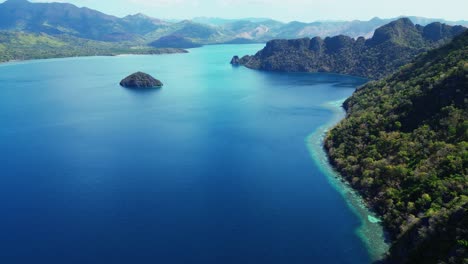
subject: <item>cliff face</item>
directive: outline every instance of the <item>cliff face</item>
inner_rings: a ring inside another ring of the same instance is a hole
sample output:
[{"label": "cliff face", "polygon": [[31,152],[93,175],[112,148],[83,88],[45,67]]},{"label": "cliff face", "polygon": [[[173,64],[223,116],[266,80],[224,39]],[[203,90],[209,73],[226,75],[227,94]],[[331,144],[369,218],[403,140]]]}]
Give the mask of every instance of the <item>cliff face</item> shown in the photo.
[{"label": "cliff face", "polygon": [[433,23],[424,27],[413,24],[408,18],[401,18],[376,30],[373,37],[367,40],[363,38],[354,39],[343,35],[322,39],[318,37],[311,39],[307,38],[290,40],[274,40],[267,43],[265,48],[253,56],[244,56],[241,60],[241,64],[249,68],[270,71],[299,72],[330,72],[360,76],[376,79],[386,76],[410,61],[419,54],[448,42],[455,36],[463,32],[466,28],[459,26],[449,26],[438,23]]},{"label": "cliff face", "polygon": [[[344,103],[349,115],[329,133],[325,144],[331,161],[347,181],[361,193],[371,207],[381,216],[386,229],[390,232],[393,242],[387,261],[391,263],[464,263],[468,257],[468,63],[468,31],[456,38],[449,44],[420,56],[387,78],[370,83],[360,88]],[[382,32],[377,38],[388,39],[388,33]],[[444,35],[444,29],[435,34],[431,33],[432,37]]]}]

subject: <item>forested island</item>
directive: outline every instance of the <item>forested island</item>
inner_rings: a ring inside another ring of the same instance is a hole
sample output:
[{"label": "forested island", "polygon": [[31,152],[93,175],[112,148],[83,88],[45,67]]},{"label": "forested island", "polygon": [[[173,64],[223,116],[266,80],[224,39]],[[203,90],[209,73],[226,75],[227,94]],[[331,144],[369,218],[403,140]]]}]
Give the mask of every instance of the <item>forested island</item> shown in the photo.
[{"label": "forested island", "polygon": [[323,39],[319,37],[287,40],[273,40],[267,43],[266,47],[253,56],[245,56],[240,59],[239,63],[249,68],[269,71],[292,72],[329,72],[359,76],[374,79],[381,78],[392,73],[400,67],[409,62],[417,55],[429,50],[440,46],[448,42],[454,37],[467,29],[461,26],[451,26],[436,22],[425,26],[415,25],[409,18],[401,18],[377,29],[371,39],[360,37],[356,39],[348,36],[340,35]]},{"label": "forested island", "polygon": [[360,192],[367,202],[382,218],[385,228],[389,231],[393,243],[386,262],[391,263],[466,263],[468,256],[468,57],[468,33],[465,32],[451,43],[440,48],[427,52],[389,77],[368,84],[358,89],[353,96],[346,101],[344,106],[348,113],[346,118],[329,132],[325,145],[331,161],[345,179],[350,183],[352,187]]}]

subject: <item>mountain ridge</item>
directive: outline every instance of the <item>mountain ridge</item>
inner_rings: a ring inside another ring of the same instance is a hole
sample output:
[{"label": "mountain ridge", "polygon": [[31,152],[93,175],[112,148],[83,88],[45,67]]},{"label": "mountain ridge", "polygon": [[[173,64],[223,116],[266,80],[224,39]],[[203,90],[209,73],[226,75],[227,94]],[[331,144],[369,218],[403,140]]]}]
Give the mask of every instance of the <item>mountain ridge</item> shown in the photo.
[{"label": "mountain ridge", "polygon": [[247,55],[240,59],[240,64],[249,68],[270,71],[295,72],[330,72],[353,75],[376,79],[386,76],[412,60],[415,56],[445,43],[455,36],[462,33],[466,28],[459,26],[449,26],[436,22],[426,26],[414,25],[409,18],[401,18],[376,29],[374,36],[368,40],[362,37],[355,39],[348,36],[340,35],[323,39],[319,37],[288,40],[273,40],[268,42],[264,48],[252,56]]},{"label": "mountain ridge", "polygon": [[[31,33],[45,33],[51,35],[67,34],[77,37],[101,41],[119,42],[128,41],[147,44],[167,35],[180,34],[176,31],[183,27],[187,27],[186,33],[192,30],[200,34],[207,30],[212,32],[212,36],[206,37],[191,37],[187,34],[183,36],[198,44],[211,44],[232,42],[238,39],[248,39],[244,42],[259,43],[281,38],[323,37],[344,34],[355,38],[362,36],[369,38],[375,29],[393,20],[389,19],[374,18],[368,21],[353,20],[349,21],[318,21],[309,23],[294,21],[286,23],[267,18],[226,19],[218,18],[196,18],[174,22],[150,17],[141,13],[127,16],[121,18],[88,8],[66,3],[33,3],[26,0],[9,0],[0,4],[0,30],[17,31],[23,31]],[[416,22],[422,23],[433,22],[438,19],[431,19],[415,17],[410,17]],[[457,21],[467,26],[468,21]],[[192,25],[199,25],[194,29]],[[441,23],[445,21],[438,18]]]},{"label": "mountain ridge", "polygon": [[[371,31],[388,22],[388,19],[374,18],[368,21],[321,21],[309,23],[297,22],[285,23],[266,18],[226,19],[216,19],[208,24],[198,23],[204,21],[209,23],[210,19],[204,19],[184,20],[175,22],[158,19],[139,13],[122,17],[113,16],[85,7],[78,7],[72,4],[64,3],[33,3],[26,0],[9,0],[0,4],[0,31],[5,42],[0,53],[2,60],[7,60],[62,57],[68,54],[72,55],[83,54],[89,55],[96,54],[113,54],[120,50],[130,54],[135,50],[147,52],[161,52],[152,50],[154,45],[166,46],[170,44],[175,48],[183,46],[194,47],[211,44],[238,44],[263,43],[273,39],[337,35],[333,33],[346,33],[352,37],[363,36],[367,37],[372,35]],[[58,40],[70,48],[74,52],[58,51],[54,56],[54,45],[47,46],[47,43],[52,43]],[[41,43],[41,47],[48,51],[44,54],[37,50],[34,38]],[[91,48],[76,46],[84,43],[91,44]],[[19,47],[12,46],[16,42],[23,42]],[[108,47],[110,51],[104,52],[103,47]],[[423,21],[428,19],[414,17]],[[41,41],[47,38],[52,41]],[[8,54],[4,50],[11,50]],[[111,45],[102,42],[114,43]],[[437,38],[437,34],[431,37]],[[24,52],[17,48],[23,48]]]}]

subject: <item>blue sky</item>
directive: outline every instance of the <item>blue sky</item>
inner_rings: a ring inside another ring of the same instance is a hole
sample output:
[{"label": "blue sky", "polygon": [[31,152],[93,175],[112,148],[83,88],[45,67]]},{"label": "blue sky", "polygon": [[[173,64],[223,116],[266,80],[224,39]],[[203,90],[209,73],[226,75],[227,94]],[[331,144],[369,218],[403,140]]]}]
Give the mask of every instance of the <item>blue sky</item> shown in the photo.
[{"label": "blue sky", "polygon": [[[468,20],[468,0],[446,0],[442,1],[428,0],[395,0],[391,1],[375,0],[55,0],[59,2],[67,2],[82,6],[86,6],[107,13],[119,16],[141,12],[157,18],[191,18],[199,16],[231,18],[254,17],[267,17],[285,21],[291,21],[295,20],[308,22],[319,20],[350,20],[354,19],[367,20],[376,16],[384,18],[389,18],[404,15],[410,15],[437,18],[443,18],[449,20]],[[47,2],[44,0],[33,0],[33,2]]]}]

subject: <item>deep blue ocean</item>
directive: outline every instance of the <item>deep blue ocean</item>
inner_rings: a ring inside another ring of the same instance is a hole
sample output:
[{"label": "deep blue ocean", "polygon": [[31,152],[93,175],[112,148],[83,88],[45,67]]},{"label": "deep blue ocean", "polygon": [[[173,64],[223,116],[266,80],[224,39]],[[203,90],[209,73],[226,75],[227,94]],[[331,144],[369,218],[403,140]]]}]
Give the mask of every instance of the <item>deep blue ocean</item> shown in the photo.
[{"label": "deep blue ocean", "polygon": [[[322,105],[350,96],[363,79],[330,74],[288,74],[259,72],[241,67],[232,67],[229,63],[232,55],[254,54],[263,45],[218,45],[189,50],[189,54],[150,56],[95,57],[43,60],[0,65],[0,263],[42,263],[49,264],[88,263],[241,264],[370,263],[369,253],[356,231],[361,222],[313,161],[306,144],[306,137],[332,119],[333,112]],[[165,85],[162,89],[145,91],[124,89],[118,85],[121,79],[136,71],[144,71],[161,80]]]}]

